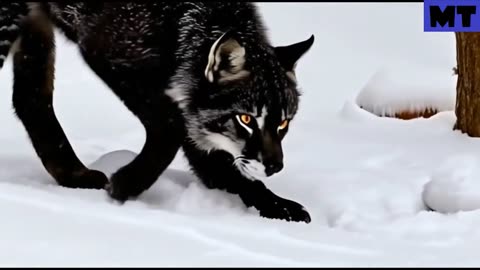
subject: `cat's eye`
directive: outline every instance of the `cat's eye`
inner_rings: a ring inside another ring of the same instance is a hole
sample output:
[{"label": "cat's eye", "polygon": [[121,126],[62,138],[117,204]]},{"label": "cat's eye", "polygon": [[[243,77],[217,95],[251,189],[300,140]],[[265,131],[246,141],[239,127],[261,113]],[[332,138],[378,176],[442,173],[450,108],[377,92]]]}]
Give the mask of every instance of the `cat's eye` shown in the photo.
[{"label": "cat's eye", "polygon": [[240,117],[240,119],[243,123],[248,125],[249,123],[250,125],[251,120],[251,116],[244,114],[243,113]]},{"label": "cat's eye", "polygon": [[283,122],[279,125],[278,129],[281,130],[285,129],[288,125],[288,120],[283,120],[285,121],[281,121]]}]

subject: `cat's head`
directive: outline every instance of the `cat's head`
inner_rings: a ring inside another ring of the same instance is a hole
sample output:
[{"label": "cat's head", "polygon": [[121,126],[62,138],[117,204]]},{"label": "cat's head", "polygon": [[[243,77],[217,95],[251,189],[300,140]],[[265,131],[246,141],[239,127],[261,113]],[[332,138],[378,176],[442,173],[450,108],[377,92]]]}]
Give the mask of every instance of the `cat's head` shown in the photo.
[{"label": "cat's head", "polygon": [[189,119],[187,123],[188,134],[198,147],[207,151],[226,151],[232,155],[232,161],[245,176],[270,176],[282,170],[283,166],[283,158],[282,141],[288,133],[290,125],[297,111],[299,102],[299,93],[295,73],[295,68],[298,61],[310,48],[315,40],[313,34],[309,39],[288,46],[274,47],[267,44],[250,44],[237,37],[231,32],[227,32],[220,37],[212,44],[208,53],[208,62],[204,65],[201,92],[196,90],[189,107]]}]

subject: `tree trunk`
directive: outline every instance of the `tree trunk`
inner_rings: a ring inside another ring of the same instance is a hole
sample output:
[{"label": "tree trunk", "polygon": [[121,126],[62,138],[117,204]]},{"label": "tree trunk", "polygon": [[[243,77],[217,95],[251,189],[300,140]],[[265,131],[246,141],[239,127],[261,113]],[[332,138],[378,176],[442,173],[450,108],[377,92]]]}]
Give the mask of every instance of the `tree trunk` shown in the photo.
[{"label": "tree trunk", "polygon": [[455,111],[457,119],[454,129],[462,131],[472,137],[480,137],[480,33],[455,33],[456,38],[457,56],[457,70],[458,76],[456,92],[456,106]]}]

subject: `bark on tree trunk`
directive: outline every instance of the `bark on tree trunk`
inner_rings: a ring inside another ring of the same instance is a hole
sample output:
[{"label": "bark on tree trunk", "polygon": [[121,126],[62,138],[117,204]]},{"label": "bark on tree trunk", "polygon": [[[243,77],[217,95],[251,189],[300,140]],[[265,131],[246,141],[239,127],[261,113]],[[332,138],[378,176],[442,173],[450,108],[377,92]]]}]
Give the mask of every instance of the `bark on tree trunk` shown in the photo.
[{"label": "bark on tree trunk", "polygon": [[458,76],[456,92],[456,106],[455,111],[457,119],[454,129],[462,131],[472,137],[480,137],[480,33],[455,33],[456,38],[457,58],[457,68]]}]

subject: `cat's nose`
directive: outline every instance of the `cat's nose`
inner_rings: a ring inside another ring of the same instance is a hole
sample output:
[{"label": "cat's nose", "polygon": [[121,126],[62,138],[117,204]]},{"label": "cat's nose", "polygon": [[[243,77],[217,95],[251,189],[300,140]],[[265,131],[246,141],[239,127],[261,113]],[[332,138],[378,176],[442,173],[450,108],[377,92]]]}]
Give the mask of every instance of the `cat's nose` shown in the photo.
[{"label": "cat's nose", "polygon": [[276,173],[280,172],[283,168],[283,163],[278,161],[274,161],[272,162],[267,162],[264,164],[265,168],[265,172],[268,177]]}]

